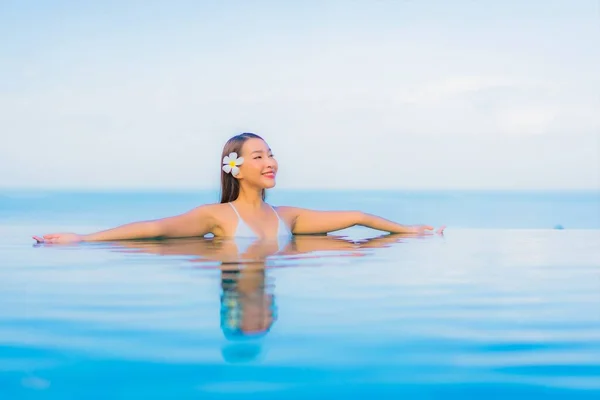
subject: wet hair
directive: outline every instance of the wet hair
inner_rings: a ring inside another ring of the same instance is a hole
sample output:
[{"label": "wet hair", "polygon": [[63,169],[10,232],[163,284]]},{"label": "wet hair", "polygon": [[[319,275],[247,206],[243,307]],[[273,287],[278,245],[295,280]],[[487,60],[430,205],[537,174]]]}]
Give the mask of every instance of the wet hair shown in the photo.
[{"label": "wet hair", "polygon": [[[231,173],[226,173],[221,169],[221,196],[220,203],[227,203],[236,200],[239,194],[240,187],[238,179],[234,178]],[[224,146],[222,153],[221,160],[226,156],[233,152],[237,153],[240,157],[243,144],[248,140],[254,138],[264,140],[262,137],[253,133],[246,132],[237,135],[229,139]],[[262,193],[262,199],[265,200],[266,196],[266,192],[263,188]]]}]

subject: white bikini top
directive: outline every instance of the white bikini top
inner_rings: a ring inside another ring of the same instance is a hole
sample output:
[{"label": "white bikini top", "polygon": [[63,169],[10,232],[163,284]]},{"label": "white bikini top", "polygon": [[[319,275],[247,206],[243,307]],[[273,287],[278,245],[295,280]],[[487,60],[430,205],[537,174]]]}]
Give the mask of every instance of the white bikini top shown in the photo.
[{"label": "white bikini top", "polygon": [[[232,207],[238,218],[238,224],[234,233],[233,237],[238,238],[253,238],[257,239],[259,237],[248,225],[241,217],[236,208],[232,203],[227,203]],[[277,217],[278,221],[278,226],[277,237],[279,238],[283,236],[287,237],[291,237],[292,233],[285,223],[280,217],[279,215],[271,205],[269,205]]]}]

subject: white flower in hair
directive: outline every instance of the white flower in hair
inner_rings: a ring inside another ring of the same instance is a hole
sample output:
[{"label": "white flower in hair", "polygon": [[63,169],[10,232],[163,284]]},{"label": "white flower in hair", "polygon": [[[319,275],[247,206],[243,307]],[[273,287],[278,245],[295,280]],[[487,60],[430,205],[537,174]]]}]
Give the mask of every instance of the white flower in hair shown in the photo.
[{"label": "white flower in hair", "polygon": [[226,173],[231,173],[235,178],[239,173],[239,166],[243,164],[245,158],[239,157],[236,152],[233,152],[223,158],[223,164],[222,170]]}]

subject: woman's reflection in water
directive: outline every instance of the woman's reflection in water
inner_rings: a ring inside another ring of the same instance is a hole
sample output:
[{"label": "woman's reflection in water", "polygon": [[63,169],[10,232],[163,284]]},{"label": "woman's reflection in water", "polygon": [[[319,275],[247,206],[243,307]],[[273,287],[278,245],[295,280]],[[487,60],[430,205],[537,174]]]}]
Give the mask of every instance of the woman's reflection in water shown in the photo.
[{"label": "woman's reflection in water", "polygon": [[267,283],[266,268],[251,268],[236,270],[221,270],[220,326],[221,330],[228,342],[222,349],[223,358],[228,362],[240,362],[256,360],[261,353],[261,338],[268,333],[276,320],[276,314],[275,297],[273,293],[273,286]]},{"label": "woman's reflection in water", "polygon": [[246,240],[240,239],[235,240],[208,238],[118,242],[116,246],[122,251],[122,247],[128,248],[127,252],[139,252],[166,255],[193,256],[192,261],[204,268],[216,261],[221,272],[220,327],[228,343],[221,351],[226,362],[242,362],[256,360],[261,353],[260,339],[268,333],[277,319],[277,310],[274,292],[274,284],[267,274],[268,269],[289,265],[289,261],[310,258],[343,257],[355,257],[367,255],[366,249],[384,247],[400,242],[405,235],[385,235],[356,242],[340,236],[325,235],[319,236],[296,236],[283,245],[277,242],[251,239]]},{"label": "woman's reflection in water", "polygon": [[267,333],[276,319],[275,305],[273,291],[273,286],[267,283],[265,268],[256,270],[222,271],[221,276],[221,328],[226,338],[231,339],[238,339],[243,336],[252,337],[257,337]]}]

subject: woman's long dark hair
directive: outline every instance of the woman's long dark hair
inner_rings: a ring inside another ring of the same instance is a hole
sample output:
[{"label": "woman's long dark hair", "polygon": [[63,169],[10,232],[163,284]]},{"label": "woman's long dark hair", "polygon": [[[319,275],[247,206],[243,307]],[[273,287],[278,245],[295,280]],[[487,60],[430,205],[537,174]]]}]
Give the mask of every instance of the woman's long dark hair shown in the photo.
[{"label": "woman's long dark hair", "polygon": [[[240,187],[239,182],[231,173],[226,173],[221,169],[221,203],[227,203],[236,200],[239,194]],[[221,158],[221,162],[224,157],[235,151],[240,157],[243,144],[249,139],[254,138],[264,140],[259,136],[253,133],[242,133],[229,139],[224,146]],[[262,199],[265,200],[266,196],[264,188],[262,191]]]}]

